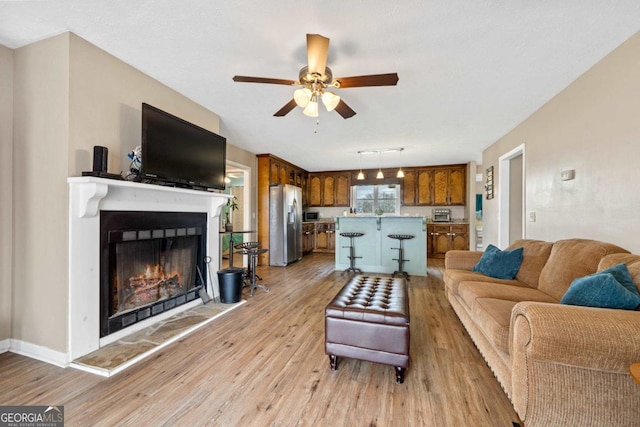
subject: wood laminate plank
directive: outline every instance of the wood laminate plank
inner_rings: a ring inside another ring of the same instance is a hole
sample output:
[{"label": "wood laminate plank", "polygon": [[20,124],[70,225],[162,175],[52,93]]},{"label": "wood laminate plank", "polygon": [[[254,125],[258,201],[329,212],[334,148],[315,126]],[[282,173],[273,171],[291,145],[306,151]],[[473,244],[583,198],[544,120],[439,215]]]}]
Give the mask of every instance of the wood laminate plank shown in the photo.
[{"label": "wood laminate plank", "polygon": [[287,267],[259,267],[258,272],[272,292],[257,290],[254,297],[245,296],[248,302],[121,373],[107,379],[72,369],[63,369],[11,353],[0,354],[0,405],[64,405],[66,426],[150,425],[279,426],[303,425],[308,426],[441,426],[446,425],[509,426],[518,419],[507,398],[472,343],[446,300],[442,280],[443,260],[429,260],[429,277],[413,276],[409,284],[411,323],[410,365],[402,385],[395,384],[394,367],[341,358],[337,371],[331,371],[324,350],[324,308],[348,279],[335,270],[333,254],[314,253]]}]

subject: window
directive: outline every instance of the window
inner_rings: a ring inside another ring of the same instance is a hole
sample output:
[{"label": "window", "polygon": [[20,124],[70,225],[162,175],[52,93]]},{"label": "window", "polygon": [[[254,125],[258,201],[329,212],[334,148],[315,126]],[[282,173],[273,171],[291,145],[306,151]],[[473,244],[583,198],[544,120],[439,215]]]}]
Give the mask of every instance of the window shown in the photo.
[{"label": "window", "polygon": [[357,214],[375,214],[378,209],[384,214],[399,214],[400,202],[400,185],[361,185],[352,187],[352,206],[355,210]]}]

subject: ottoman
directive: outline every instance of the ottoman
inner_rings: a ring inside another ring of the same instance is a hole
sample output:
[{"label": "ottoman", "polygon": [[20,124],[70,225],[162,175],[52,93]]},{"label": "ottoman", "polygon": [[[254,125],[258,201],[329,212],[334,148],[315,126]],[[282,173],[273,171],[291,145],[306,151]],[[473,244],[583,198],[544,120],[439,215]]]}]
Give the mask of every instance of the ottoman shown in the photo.
[{"label": "ottoman", "polygon": [[396,382],[400,384],[404,381],[404,376],[409,360],[409,344],[410,340],[409,323],[409,302],[405,278],[384,277],[357,275],[350,279],[325,309],[325,351],[329,358],[331,370],[337,370],[338,357],[346,357],[395,366]]}]

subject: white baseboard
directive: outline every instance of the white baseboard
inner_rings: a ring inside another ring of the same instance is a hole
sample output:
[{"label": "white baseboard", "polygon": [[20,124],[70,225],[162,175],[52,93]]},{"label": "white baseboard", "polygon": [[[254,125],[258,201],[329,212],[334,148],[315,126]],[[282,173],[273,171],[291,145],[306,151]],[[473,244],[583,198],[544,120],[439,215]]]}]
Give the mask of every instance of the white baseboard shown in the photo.
[{"label": "white baseboard", "polygon": [[69,354],[60,352],[42,346],[15,339],[10,339],[9,347],[9,351],[48,363],[65,368],[69,365]]},{"label": "white baseboard", "polygon": [[0,353],[3,353],[9,351],[10,347],[10,339],[3,339],[5,340],[0,340]]}]

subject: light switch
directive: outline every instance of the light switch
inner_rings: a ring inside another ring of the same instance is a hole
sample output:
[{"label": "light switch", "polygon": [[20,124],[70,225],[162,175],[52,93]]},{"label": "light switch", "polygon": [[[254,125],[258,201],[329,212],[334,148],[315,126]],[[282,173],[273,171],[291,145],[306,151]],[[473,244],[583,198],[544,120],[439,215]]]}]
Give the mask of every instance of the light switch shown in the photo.
[{"label": "light switch", "polygon": [[573,169],[569,169],[567,170],[563,170],[561,173],[561,180],[564,181],[573,180],[575,177],[575,170]]},{"label": "light switch", "polygon": [[529,214],[529,221],[532,222],[536,222],[536,212],[534,211],[530,211]]}]

